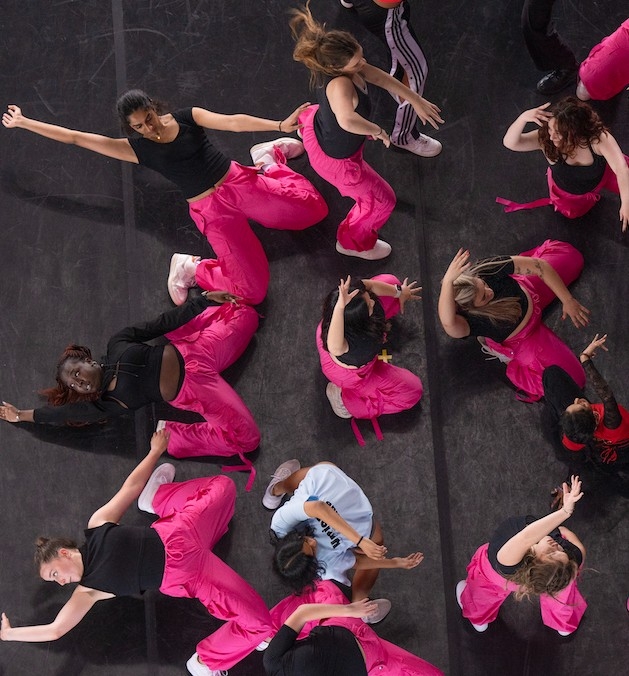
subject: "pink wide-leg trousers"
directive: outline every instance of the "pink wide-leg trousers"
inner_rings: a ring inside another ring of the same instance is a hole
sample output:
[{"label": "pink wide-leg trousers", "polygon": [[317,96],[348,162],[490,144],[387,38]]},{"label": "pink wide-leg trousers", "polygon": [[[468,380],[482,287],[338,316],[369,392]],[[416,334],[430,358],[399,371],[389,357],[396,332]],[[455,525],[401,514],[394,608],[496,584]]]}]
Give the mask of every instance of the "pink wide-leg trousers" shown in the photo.
[{"label": "pink wide-leg trousers", "polygon": [[210,550],[227,531],[229,522],[234,512],[236,488],[232,480],[222,475],[196,479],[180,483],[171,483],[160,486],[153,500],[153,508],[160,518],[152,524],[165,546],[166,556],[165,570],[160,591],[169,596],[199,599],[214,618],[225,620],[225,624],[198,644],[197,651],[203,663],[213,670],[228,669],[243,658],[273,633],[270,614],[262,598],[248,583]]},{"label": "pink wide-leg trousers", "polygon": [[619,26],[615,32],[606,37],[592,49],[587,57],[582,63],[579,70],[579,76],[593,100],[608,100],[617,94],[629,84],[629,18]]},{"label": "pink wide-leg trousers", "polygon": [[232,161],[227,177],[214,192],[202,199],[189,204],[190,215],[200,231],[205,235],[217,256],[216,260],[203,261],[197,268],[197,281],[203,289],[228,290],[241,297],[246,304],[259,304],[265,297],[269,281],[269,265],[261,244],[251,229],[247,219],[252,219],[265,227],[286,230],[302,230],[322,220],[329,213],[324,199],[309,181],[283,163],[269,165],[262,174],[256,167],[247,167]]},{"label": "pink wide-leg trousers", "polygon": [[[501,605],[512,591],[517,591],[518,586],[504,578],[492,568],[487,555],[488,544],[484,544],[475,553],[467,568],[466,586],[461,597],[463,616],[467,618],[474,624],[490,623],[496,619]],[[540,596],[540,605],[543,623],[556,631],[572,632],[577,628],[588,605],[578,590],[576,579],[554,597],[544,594]]]},{"label": "pink wide-leg trousers", "polygon": [[[431,664],[391,643],[380,638],[372,628],[360,618],[332,618],[307,623],[299,635],[300,639],[307,637],[312,629],[317,625],[328,626],[339,626],[348,629],[356,638],[364,652],[368,676],[443,676],[443,672]],[[279,602],[271,611],[272,620],[277,632],[288,617],[302,604],[318,603],[323,604],[349,604],[349,600],[333,582],[329,581],[317,581],[315,590],[307,590],[299,596],[292,595]]]},{"label": "pink wide-leg trousers", "polygon": [[[520,285],[527,290],[533,303],[533,312],[526,326],[515,336],[499,343],[487,338],[486,342],[489,347],[511,359],[507,365],[506,374],[515,387],[528,395],[520,398],[526,401],[537,401],[543,396],[542,373],[547,366],[556,365],[565,370],[581,388],[585,383],[585,373],[578,359],[569,347],[552,331],[542,323],[542,311],[556,298],[554,294],[541,278],[533,276],[512,275]],[[582,271],[584,262],[582,254],[568,243],[555,240],[546,240],[543,244],[519,255],[546,260],[555,270],[567,286],[576,280]]]},{"label": "pink wide-leg trousers", "polygon": [[337,233],[337,240],[344,248],[356,251],[370,250],[375,246],[378,236],[378,231],[388,219],[395,206],[396,200],[395,194],[391,186],[364,161],[362,148],[349,158],[341,159],[333,158],[324,153],[317,140],[312,122],[319,105],[312,105],[299,116],[299,121],[303,126],[301,130],[304,145],[312,168],[324,179],[337,188],[342,196],[351,198],[356,202],[345,218],[340,224]]}]

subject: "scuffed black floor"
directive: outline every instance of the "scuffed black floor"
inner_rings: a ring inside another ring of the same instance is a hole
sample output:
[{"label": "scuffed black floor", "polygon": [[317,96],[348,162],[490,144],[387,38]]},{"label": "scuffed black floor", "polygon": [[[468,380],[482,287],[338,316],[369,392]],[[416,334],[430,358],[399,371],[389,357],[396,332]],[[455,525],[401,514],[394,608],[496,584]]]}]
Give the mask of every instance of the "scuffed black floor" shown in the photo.
[{"label": "scuffed black floor", "polygon": [[[626,662],[629,503],[594,477],[586,477],[586,494],[570,524],[589,550],[581,588],[590,605],[579,631],[567,640],[542,625],[537,604],[506,602],[496,623],[480,636],[460,616],[453,590],[472,554],[503,516],[524,511],[542,513],[547,509],[549,489],[567,474],[541,430],[541,405],[517,402],[498,362],[485,363],[475,341],[450,341],[437,323],[436,306],[441,275],[458,246],[469,247],[476,256],[524,251],[548,238],[566,239],[583,251],[587,265],[573,292],[592,312],[591,330],[577,332],[553,305],[546,321],[576,351],[597,331],[609,333],[610,353],[599,360],[620,402],[629,403],[627,331],[628,237],[620,234],[617,197],[606,195],[587,217],[571,222],[547,209],[505,215],[493,199],[498,195],[524,201],[546,194],[542,156],[510,153],[500,143],[505,130],[520,111],[543,102],[533,89],[539,76],[526,53],[519,29],[520,2],[412,1],[414,24],[431,63],[426,97],[441,105],[446,123],[436,136],[444,143],[443,155],[429,161],[386,151],[380,144],[367,144],[366,157],[396,189],[398,206],[382,235],[394,248],[387,262],[367,263],[342,257],[333,250],[336,224],[350,204],[312,173],[304,156],[293,166],[314,180],[330,204],[330,218],[305,232],[289,233],[254,227],[270,258],[272,278],[261,327],[246,354],[226,375],[255,414],[264,437],[255,461],[259,476],[251,494],[244,493],[246,476],[234,475],[239,490],[236,517],[217,551],[272,604],[284,595],[270,573],[269,516],[260,503],[268,475],[284,458],[299,457],[303,465],[325,459],[338,463],[365,488],[382,523],[391,554],[423,550],[427,560],[415,571],[384,571],[376,592],[393,600],[393,611],[376,631],[455,676],[616,674]],[[172,186],[155,174],[17,130],[0,129],[2,199],[0,396],[24,409],[37,403],[37,390],[50,384],[58,353],[70,342],[86,343],[100,355],[108,336],[127,323],[148,318],[171,306],[165,284],[170,256],[175,250],[208,256],[211,251],[188,217],[185,202]],[[0,18],[2,33],[1,105],[17,103],[27,116],[89,131],[118,135],[113,107],[118,92],[139,85],[177,108],[195,104],[221,112],[245,112],[278,119],[309,97],[306,69],[292,61],[285,0],[202,0],[23,2],[5,0]],[[30,564],[33,540],[39,533],[66,533],[79,538],[88,516],[111,496],[144,452],[159,411],[149,411],[90,430],[48,430],[29,425],[0,425],[1,608],[16,625],[50,621],[70,592],[39,581]],[[421,374],[426,394],[414,411],[380,420],[385,439],[378,443],[368,422],[359,424],[368,443],[359,448],[348,423],[335,417],[328,406],[313,339],[322,298],[342,274],[370,275],[385,271],[420,279],[425,300],[407,309],[393,344],[395,361]],[[197,603],[155,595],[98,604],[78,628],[55,644],[0,644],[0,672],[6,676],[180,674],[197,641],[218,625]],[[579,58],[627,17],[623,1],[556,3],[559,27]],[[334,0],[312,0],[315,15],[356,32],[370,62],[385,65],[384,49]],[[629,149],[628,99],[625,92],[611,102],[595,105],[625,150]],[[247,164],[249,147],[267,135],[211,133],[212,140],[230,157]],[[176,461],[179,479],[220,471],[211,461]],[[231,676],[261,675],[261,657],[256,653],[230,671]],[[390,125],[395,104],[384,94],[376,97],[376,120]],[[150,523],[148,516],[130,510],[127,523]]]}]

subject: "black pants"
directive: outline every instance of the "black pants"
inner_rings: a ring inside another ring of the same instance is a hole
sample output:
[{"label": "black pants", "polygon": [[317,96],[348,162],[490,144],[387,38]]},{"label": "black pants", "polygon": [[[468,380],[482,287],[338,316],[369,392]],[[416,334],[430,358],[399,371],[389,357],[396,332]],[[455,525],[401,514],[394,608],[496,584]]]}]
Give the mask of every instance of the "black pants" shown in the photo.
[{"label": "black pants", "polygon": [[526,45],[532,59],[538,69],[542,71],[549,71],[557,69],[576,69],[578,65],[575,56],[572,51],[564,42],[555,29],[551,18],[553,6],[556,0],[524,0],[521,21],[521,25]]}]

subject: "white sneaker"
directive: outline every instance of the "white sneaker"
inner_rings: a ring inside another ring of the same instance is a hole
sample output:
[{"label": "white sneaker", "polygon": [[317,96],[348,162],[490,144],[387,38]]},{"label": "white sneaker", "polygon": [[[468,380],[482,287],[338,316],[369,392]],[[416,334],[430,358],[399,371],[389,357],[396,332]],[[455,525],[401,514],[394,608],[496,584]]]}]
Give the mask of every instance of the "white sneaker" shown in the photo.
[{"label": "white sneaker", "polygon": [[581,80],[579,79],[576,90],[576,95],[579,99],[583,101],[587,101],[591,99],[591,96],[587,89]]},{"label": "white sneaker", "polygon": [[[462,611],[463,608],[461,598],[463,592],[467,585],[466,580],[462,580],[457,583],[456,588],[456,596],[457,602]],[[475,624],[470,622],[475,630],[480,633],[486,631],[489,625],[488,623],[482,624]]]},{"label": "white sneaker", "polygon": [[563,631],[557,630],[557,632],[560,636],[565,637],[569,636],[573,633],[575,632],[571,631]]},{"label": "white sneaker", "polygon": [[340,387],[331,382],[330,381],[326,387],[326,395],[329,401],[333,411],[338,417],[346,419],[352,418],[352,414],[348,410],[344,404],[342,398],[342,392]]},{"label": "white sneaker", "polygon": [[228,676],[228,671],[224,670],[213,670],[206,666],[206,665],[199,661],[199,657],[196,651],[187,662],[186,665],[188,672],[194,676]]},{"label": "white sneaker", "polygon": [[302,142],[292,137],[285,137],[257,144],[250,149],[250,153],[254,166],[261,166],[266,164],[285,163],[286,160],[295,158],[303,154],[305,150]]},{"label": "white sneaker", "polygon": [[383,598],[370,600],[372,603],[376,603],[378,605],[378,609],[375,614],[362,618],[366,624],[375,624],[381,621],[389,614],[392,605],[390,601]]},{"label": "white sneaker", "polygon": [[420,133],[419,138],[415,139],[411,138],[407,143],[393,143],[396,147],[407,151],[422,157],[434,157],[441,153],[442,149],[442,144],[437,140]]},{"label": "white sneaker", "polygon": [[196,285],[196,263],[200,261],[200,257],[186,254],[175,253],[171,258],[170,268],[167,285],[169,294],[174,304],[180,306],[187,300],[188,289]]},{"label": "white sneaker", "polygon": [[372,249],[364,251],[358,251],[344,248],[337,240],[336,245],[336,251],[344,255],[356,257],[368,260],[379,260],[385,258],[391,254],[391,246],[383,240],[378,239],[375,246]]},{"label": "white sneaker", "polygon": [[158,420],[156,427],[156,432],[159,432],[166,429],[167,420]]},{"label": "white sneaker", "polygon": [[271,638],[270,638],[263,641],[257,646],[256,646],[255,650],[259,652],[262,652],[266,650],[270,644],[271,640]]},{"label": "white sneaker", "polygon": [[276,468],[267,487],[264,495],[262,501],[263,506],[270,510],[274,510],[278,508],[285,493],[278,496],[273,494],[272,490],[276,484],[287,478],[292,474],[300,469],[300,462],[296,459],[286,461]]},{"label": "white sneaker", "polygon": [[149,478],[142,492],[138,498],[138,508],[148,513],[156,514],[152,506],[152,502],[159,487],[164,484],[172,482],[175,476],[175,467],[169,463],[163,463],[156,468]]},{"label": "white sneaker", "polygon": [[344,8],[349,9],[353,8],[353,3],[346,0],[340,0],[340,3]]},{"label": "white sneaker", "polygon": [[484,354],[489,355],[486,360],[490,360],[496,358],[501,362],[507,364],[511,362],[512,358],[498,351],[493,349],[487,345],[485,337],[481,336],[477,336],[477,339],[481,346],[481,350]]}]

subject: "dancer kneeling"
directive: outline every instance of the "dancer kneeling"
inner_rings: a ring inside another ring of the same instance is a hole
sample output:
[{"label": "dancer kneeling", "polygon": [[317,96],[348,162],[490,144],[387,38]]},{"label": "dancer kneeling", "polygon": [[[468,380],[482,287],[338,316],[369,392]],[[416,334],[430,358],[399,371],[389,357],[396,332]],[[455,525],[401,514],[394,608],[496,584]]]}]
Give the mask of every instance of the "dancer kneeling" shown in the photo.
[{"label": "dancer kneeling", "polygon": [[542,375],[546,366],[559,365],[583,386],[585,377],[582,367],[572,352],[542,321],[541,313],[556,296],[563,304],[563,317],[569,316],[576,327],[587,326],[589,311],[572,296],[567,286],[578,278],[583,268],[583,257],[571,244],[548,239],[542,245],[516,256],[502,256],[483,260],[473,265],[469,261],[469,251],[459,250],[447,269],[442,281],[438,310],[441,323],[447,334],[454,338],[478,337],[484,351],[507,363],[507,378],[526,395],[517,397],[525,401],[537,401],[543,396]]},{"label": "dancer kneeling", "polygon": [[[110,338],[103,363],[95,361],[88,347],[73,345],[66,348],[57,366],[57,386],[44,391],[50,405],[30,410],[19,409],[5,402],[0,407],[0,417],[12,423],[26,422],[61,424],[94,423],[138,409],[152,402],[167,401],[173,406],[200,414],[206,421],[192,424],[167,421],[166,428],[170,434],[169,453],[178,458],[204,455],[239,456],[244,464],[230,469],[245,469],[252,472],[247,489],[254,479],[253,467],[244,454],[253,451],[259,445],[260,435],[251,413],[236,393],[219,374],[239,358],[246,348],[258,326],[258,316],[253,308],[238,303],[238,298],[228,291],[212,291],[201,295],[145,324],[125,328]],[[165,335],[171,342],[157,347],[145,342]]]},{"label": "dancer kneeling", "polygon": [[576,535],[562,525],[573,513],[575,504],[583,495],[579,478],[573,475],[570,487],[563,483],[563,507],[539,519],[532,516],[510,517],[497,528],[489,543],[481,546],[476,552],[467,568],[467,578],[456,585],[456,596],[464,615],[478,632],[484,632],[496,618],[501,605],[512,591],[518,601],[531,595],[539,596],[543,623],[565,637],[576,630],[587,606],[577,587],[577,575],[585,556],[585,548]]},{"label": "dancer kneeling", "polygon": [[335,413],[340,417],[376,420],[379,415],[394,413],[409,409],[420,400],[423,390],[420,378],[407,370],[377,358],[386,340],[386,322],[399,312],[403,312],[406,301],[420,298],[421,287],[406,279],[401,283],[395,276],[387,274],[363,280],[353,280],[348,276],[324,301],[322,321],[317,328],[316,339],[322,370],[329,382],[325,392]]},{"label": "dancer kneeling", "polygon": [[[9,620],[3,613],[0,639],[7,641],[38,642],[56,640],[67,633],[80,622],[96,602],[118,596],[138,594],[150,589],[157,589],[169,596],[199,599],[213,616],[227,622],[197,645],[197,651],[188,662],[188,670],[196,676],[219,676],[249,653],[272,633],[271,618],[264,602],[254,589],[210,550],[228,530],[228,524],[234,512],[236,489],[232,479],[222,476],[200,478],[173,484],[175,469],[168,462],[155,469],[155,465],[167,447],[168,435],[162,430],[153,435],[149,453],[129,476],[114,497],[90,517],[85,532],[86,542],[80,546],[68,538],[39,538],[35,557],[42,579],[60,584],[79,583],[53,622],[46,625],[11,627]],[[136,499],[140,508],[161,517],[150,527],[125,526],[117,523]]]},{"label": "dancer kneeling", "polygon": [[[271,523],[272,539],[275,546],[273,565],[280,578],[298,594],[313,586],[316,580],[335,580],[345,585],[350,585],[348,571],[355,570],[352,582],[352,599],[356,601],[368,597],[376,581],[380,568],[414,568],[422,562],[423,554],[415,553],[405,557],[386,558],[387,548],[383,546],[383,534],[379,523],[374,519],[371,504],[361,488],[339,468],[330,462],[322,462],[310,467],[300,469],[298,460],[290,460],[277,467],[263,499],[264,507],[276,509],[286,493],[293,493],[291,499],[274,513]],[[387,599],[377,599],[379,611],[365,621],[377,622],[383,619],[390,610],[391,604]]]},{"label": "dancer kneeling", "polygon": [[443,676],[443,672],[429,663],[389,642],[382,639],[360,619],[377,613],[377,605],[364,599],[350,604],[340,589],[331,581],[317,581],[314,588],[298,596],[293,595],[280,602],[270,611],[274,622],[279,629],[266,651],[264,657],[264,665],[267,676],[374,676],[387,673],[391,676]]}]

